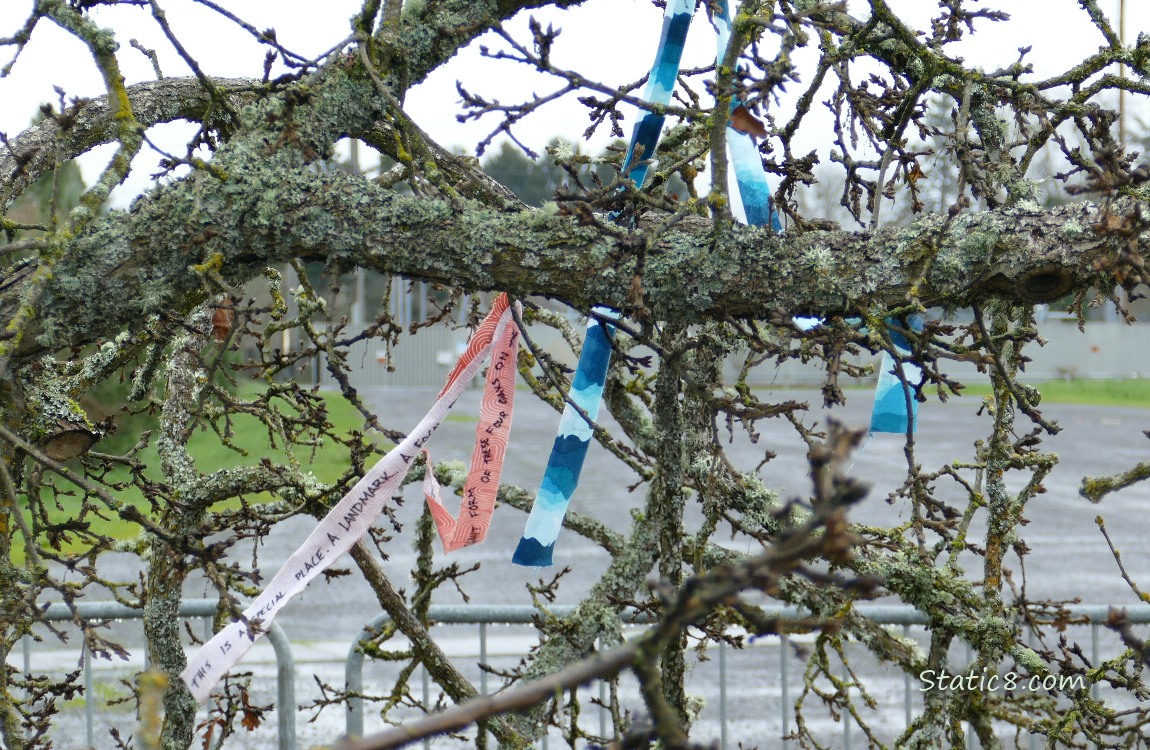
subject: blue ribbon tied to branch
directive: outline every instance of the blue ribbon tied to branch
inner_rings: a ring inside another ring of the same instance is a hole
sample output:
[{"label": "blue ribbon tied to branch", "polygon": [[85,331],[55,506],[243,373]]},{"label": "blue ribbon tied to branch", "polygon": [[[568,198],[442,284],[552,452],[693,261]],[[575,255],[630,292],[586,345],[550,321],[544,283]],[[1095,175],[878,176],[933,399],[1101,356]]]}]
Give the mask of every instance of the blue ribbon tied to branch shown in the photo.
[{"label": "blue ribbon tied to branch", "polygon": [[[542,481],[523,533],[512,558],[514,564],[540,567],[553,565],[553,550],[567,510],[578,484],[599,410],[610,361],[613,327],[594,316],[590,320],[568,398]],[[621,173],[642,188],[665,120],[661,107],[669,103],[678,77],[686,36],[695,8],[695,0],[667,0],[660,43],[643,98],[652,106],[639,120],[634,130]],[[604,307],[595,307],[596,315],[608,318],[618,317],[616,312]]]}]

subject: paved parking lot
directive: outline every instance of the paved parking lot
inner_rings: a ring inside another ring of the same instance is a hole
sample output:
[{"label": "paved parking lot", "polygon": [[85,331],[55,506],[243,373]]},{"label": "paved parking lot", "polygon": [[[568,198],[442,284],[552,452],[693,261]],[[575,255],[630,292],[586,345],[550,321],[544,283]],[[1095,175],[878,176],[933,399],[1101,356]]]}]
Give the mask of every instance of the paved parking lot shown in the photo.
[{"label": "paved parking lot", "polygon": [[[1029,597],[1139,606],[1120,576],[1093,518],[1102,514],[1132,576],[1150,588],[1150,553],[1144,544],[1150,483],[1110,496],[1096,507],[1076,494],[1081,476],[1121,471],[1146,458],[1150,444],[1140,431],[1150,428],[1150,411],[1051,405],[1045,412],[1066,428],[1048,444],[1063,460],[1046,483],[1048,491],[1031,502],[1022,536],[1033,552],[1026,558],[1025,580]],[[560,537],[554,570],[525,569],[509,563],[525,519],[524,513],[504,506],[497,509],[492,533],[485,545],[456,552],[450,559],[464,567],[480,562],[481,568],[463,579],[473,603],[529,605],[525,584],[570,567],[560,591],[560,603],[576,603],[607,565],[607,555],[568,531]],[[372,593],[353,575],[330,583],[317,582],[289,605],[276,620],[299,646],[299,703],[317,696],[311,673],[342,686],[342,665],[326,660],[342,655],[363,624],[378,611]],[[768,645],[749,660],[731,660],[732,681],[741,688],[732,696],[731,739],[760,741],[777,735],[779,702],[777,670],[778,648]],[[973,442],[987,433],[987,418],[976,416],[978,400],[957,398],[946,404],[929,403],[921,407],[917,458],[927,468],[973,457]],[[850,471],[874,486],[853,517],[868,524],[895,525],[910,513],[905,503],[888,504],[884,498],[902,481],[906,466],[900,436],[871,436]],[[626,492],[633,479],[620,462],[594,445],[572,509],[592,515],[617,530],[627,529],[632,509],[642,507],[642,491]],[[761,422],[758,445],[737,434],[729,452],[739,468],[752,469],[767,449],[778,454],[761,472],[765,482],[790,494],[805,495],[808,483],[804,449],[786,423]],[[534,490],[547,457],[559,415],[521,393],[511,439],[504,480]],[[479,392],[469,391],[429,444],[435,460],[465,460],[470,456]],[[432,391],[377,390],[365,394],[388,426],[409,430],[435,399]],[[397,516],[406,528],[390,545],[385,565],[398,586],[406,586],[414,558],[409,531],[422,506],[418,486],[411,486]],[[311,528],[310,520],[297,519],[277,527],[259,551],[260,565],[267,575],[276,570]],[[694,683],[709,703],[702,728],[717,735],[715,660],[698,666]],[[342,731],[343,712],[330,710],[315,724],[301,724],[301,748],[324,742]],[[901,728],[902,682],[899,676],[878,674],[875,688],[899,709],[885,725],[892,734]],[[849,424],[866,424],[870,393],[851,390],[848,405],[833,416]],[[132,557],[101,557],[104,575],[135,577]],[[255,655],[245,664],[270,681],[260,700],[271,699],[273,665]],[[274,721],[244,741],[250,747],[266,747]],[[384,690],[390,680],[383,666],[367,673],[368,684]],[[820,403],[817,392],[779,391],[778,397]],[[439,592],[438,604],[460,603],[459,595],[447,587]],[[75,648],[56,656],[36,656],[76,664]],[[1024,579],[1016,557],[1007,559],[1019,586]],[[807,421],[825,419],[829,414],[815,407]],[[957,498],[956,488],[940,484],[938,492]],[[76,727],[76,712],[60,726]],[[138,667],[120,665],[125,676]],[[203,593],[190,586],[189,598]],[[516,654],[504,654],[509,667]],[[526,648],[526,637],[513,640]],[[82,737],[69,729],[63,736]]]}]

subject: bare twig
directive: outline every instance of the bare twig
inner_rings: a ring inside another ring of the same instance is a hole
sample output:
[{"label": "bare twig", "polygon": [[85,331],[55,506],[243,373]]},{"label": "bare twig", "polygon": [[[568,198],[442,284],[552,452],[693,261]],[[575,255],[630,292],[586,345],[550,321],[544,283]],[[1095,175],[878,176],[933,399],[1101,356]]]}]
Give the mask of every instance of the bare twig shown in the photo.
[{"label": "bare twig", "polygon": [[[568,666],[554,674],[489,696],[480,696],[461,705],[381,733],[360,739],[346,739],[337,746],[339,750],[387,750],[404,746],[426,737],[462,729],[480,720],[536,706],[560,693],[594,680],[612,678],[625,668],[636,667],[645,677],[645,695],[656,704],[663,699],[653,660],[684,628],[696,622],[746,589],[770,589],[779,578],[798,569],[803,560],[821,556],[837,560],[847,555],[855,540],[846,530],[843,513],[846,506],[858,500],[866,490],[842,474],[843,461],[862,434],[836,431],[833,441],[817,452],[817,468],[813,469],[820,512],[802,526],[783,536],[777,545],[762,554],[736,565],[726,565],[687,581],[661,622],[639,637],[618,648]],[[674,723],[658,722],[666,733],[662,738],[671,747],[686,748],[686,735],[673,729]],[[776,631],[781,623],[771,622]]]}]

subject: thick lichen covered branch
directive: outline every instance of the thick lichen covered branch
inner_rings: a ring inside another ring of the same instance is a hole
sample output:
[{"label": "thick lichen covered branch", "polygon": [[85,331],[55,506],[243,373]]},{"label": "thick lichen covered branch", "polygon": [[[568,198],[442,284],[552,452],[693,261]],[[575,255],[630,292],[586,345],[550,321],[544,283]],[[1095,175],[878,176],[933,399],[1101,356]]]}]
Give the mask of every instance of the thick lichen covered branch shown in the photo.
[{"label": "thick lichen covered branch", "polygon": [[[585,309],[600,303],[627,309],[634,269],[615,261],[615,243],[571,219],[546,211],[496,212],[475,204],[398,197],[353,176],[258,168],[244,175],[233,169],[225,182],[200,174],[137,205],[134,211],[101,219],[74,241],[46,289],[36,335],[25,340],[23,355],[114,335],[126,325],[160,311],[187,309],[204,298],[199,277],[189,266],[215,257],[227,282],[241,284],[272,263],[300,257],[374,269],[476,290],[503,290],[518,296],[545,295]],[[939,233],[944,219],[930,215],[909,226],[870,233],[815,232],[783,239],[762,228],[738,228],[726,240],[715,242],[707,221],[686,221],[654,242],[643,273],[644,302],[657,318],[689,322],[732,317],[764,317],[775,311],[827,315],[891,308],[913,297],[925,304],[961,307],[975,300],[997,298],[1026,302],[1048,301],[1099,280],[1095,270],[1118,258],[1120,242],[1094,230],[1107,213],[1133,210],[1121,204],[1104,209],[1087,203],[1046,210],[1024,207],[960,216]]]}]

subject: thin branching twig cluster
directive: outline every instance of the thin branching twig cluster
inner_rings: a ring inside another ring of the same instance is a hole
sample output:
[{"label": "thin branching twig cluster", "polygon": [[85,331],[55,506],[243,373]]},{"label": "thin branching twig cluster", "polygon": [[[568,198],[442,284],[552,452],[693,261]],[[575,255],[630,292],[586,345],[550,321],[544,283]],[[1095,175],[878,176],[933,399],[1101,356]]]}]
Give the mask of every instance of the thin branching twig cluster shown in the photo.
[{"label": "thin branching twig cluster", "polygon": [[[1146,639],[1118,611],[1109,619],[1123,646],[1095,664],[1069,633],[1071,602],[1029,599],[1025,579],[1027,513],[1058,460],[1042,441],[1059,430],[1022,374],[1038,335],[1032,303],[1062,303],[1084,320],[1091,305],[1112,301],[1127,318],[1145,280],[1147,167],[1120,134],[1116,95],[1150,95],[1150,40],[1123,40],[1096,0],[1067,9],[1102,40],[1098,51],[1054,74],[1035,74],[1025,45],[1011,64],[990,72],[958,57],[955,46],[1010,16],[982,2],[943,0],[926,28],[914,29],[888,0],[851,5],[813,0],[745,1],[719,65],[681,71],[666,131],[642,187],[621,174],[621,155],[595,158],[559,143],[546,156],[566,177],[550,204],[531,211],[469,158],[438,145],[407,110],[416,85],[474,39],[491,61],[535,71],[555,87],[508,104],[462,81],[459,119],[490,122],[477,152],[505,137],[536,159],[523,129],[560,99],[577,98],[588,109],[589,129],[623,136],[646,81],[596,81],[558,64],[559,23],[530,20],[521,36],[512,18],[520,11],[581,3],[364,0],[343,39],[310,58],[220,1],[194,0],[222,23],[243,30],[265,57],[251,79],[216,78],[157,1],[45,0],[5,39],[11,71],[43,25],[55,24],[87,47],[107,91],[95,101],[58,93],[25,134],[0,136],[0,230],[0,448],[0,735],[6,748],[50,747],[52,718],[82,691],[78,675],[23,674],[8,661],[20,639],[81,638],[98,659],[125,655],[104,625],[74,617],[69,629],[43,621],[45,602],[111,599],[141,609],[152,672],[125,686],[121,701],[139,706],[140,728],[116,728],[118,746],[215,749],[268,719],[248,674],[232,673],[201,720],[179,674],[196,637],[172,616],[194,581],[220,597],[216,628],[237,617],[261,585],[260,547],[272,529],[295,517],[321,518],[403,432],[356,390],[354,347],[370,339],[389,367],[430,326],[474,327],[488,291],[522,291],[520,371],[531,395],[562,411],[582,338],[567,312],[613,301],[620,309],[604,400],[618,430],[591,423],[593,436],[629,478],[615,501],[637,499],[629,527],[611,528],[591,513],[569,513],[565,527],[603,550],[610,562],[568,618],[549,610],[570,583],[564,573],[529,587],[541,643],[512,668],[491,671],[506,687],[484,697],[430,634],[429,608],[441,590],[467,593],[470,567],[437,555],[429,512],[412,525],[388,511],[350,555],[390,622],[363,647],[368,657],[397,663],[397,680],[357,696],[393,725],[426,711],[413,684],[421,666],[439,688],[438,712],[347,747],[386,748],[439,732],[523,748],[553,727],[570,745],[705,747],[687,678],[696,652],[769,634],[809,633],[790,738],[800,747],[831,747],[825,725],[850,719],[871,747],[1023,746],[1036,734],[1050,747],[1138,747],[1146,723]],[[888,502],[908,511],[885,527],[852,523],[847,510],[867,493],[846,471],[860,433],[820,421],[803,397],[755,388],[757,372],[799,361],[823,369],[822,403],[841,405],[881,352],[890,356],[908,399],[932,409],[965,389],[955,371],[971,365],[992,388],[981,404],[985,436],[942,465],[925,465],[916,434],[907,433]],[[915,678],[950,668],[953,650],[969,645],[973,671],[1073,678],[1067,691],[927,690],[910,726],[894,733],[881,720],[861,657]],[[728,121],[753,133],[787,228],[783,237],[734,224],[725,143]],[[854,604],[880,596],[912,606],[930,621],[923,641],[905,637],[862,617]],[[103,6],[133,5],[151,15],[165,48],[129,44],[95,22]],[[106,212],[110,193],[153,149],[164,181],[127,212]],[[351,315],[344,302],[357,265],[383,273],[378,315]],[[782,497],[773,461],[786,446],[801,446],[810,469],[810,489]],[[612,728],[600,737],[579,721],[587,680],[608,680]],[[1081,493],[1094,502],[1150,477],[1144,462],[1117,476],[1084,478]],[[336,144],[351,136],[381,156],[380,172],[367,177],[335,159]],[[91,186],[78,189],[71,160],[106,142],[115,152]],[[179,118],[198,126],[182,155],[159,147],[152,128]],[[417,548],[407,589],[380,564],[397,542]],[[138,578],[112,581],[99,564],[114,552],[137,557]],[[312,717],[353,697],[317,678]],[[157,80],[126,85],[122,60],[143,53]],[[504,508],[528,512],[531,488],[502,486]],[[398,313],[401,289],[429,311],[414,324]],[[657,624],[624,642],[623,621],[637,612]],[[798,619],[767,616],[767,600],[799,607]],[[347,405],[363,428],[337,427],[333,407]],[[1094,200],[1077,222],[1054,204]],[[742,466],[731,444],[754,444],[758,462]],[[458,466],[435,467],[445,487],[462,483]],[[622,696],[620,673],[638,680],[638,698]],[[353,570],[343,561],[325,572],[331,586]],[[779,298],[793,277],[811,280],[796,296]],[[1140,600],[1147,599],[1110,544],[1123,576]],[[338,469],[320,478],[310,469],[320,455]],[[738,114],[713,104],[738,97]],[[428,226],[452,241],[429,243]]]}]

